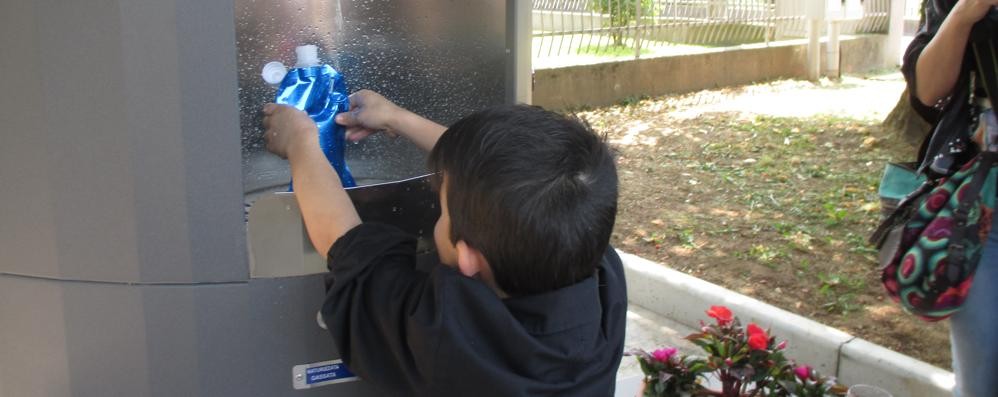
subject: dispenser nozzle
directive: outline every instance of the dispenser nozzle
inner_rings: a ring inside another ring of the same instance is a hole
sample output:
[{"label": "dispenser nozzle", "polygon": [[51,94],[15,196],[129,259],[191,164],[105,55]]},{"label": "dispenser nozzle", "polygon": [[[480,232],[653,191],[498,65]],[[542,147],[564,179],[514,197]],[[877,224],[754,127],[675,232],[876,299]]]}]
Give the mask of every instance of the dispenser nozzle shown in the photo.
[{"label": "dispenser nozzle", "polygon": [[314,45],[305,45],[296,47],[297,62],[295,66],[296,68],[300,68],[316,66],[320,64],[318,56],[318,48]]}]

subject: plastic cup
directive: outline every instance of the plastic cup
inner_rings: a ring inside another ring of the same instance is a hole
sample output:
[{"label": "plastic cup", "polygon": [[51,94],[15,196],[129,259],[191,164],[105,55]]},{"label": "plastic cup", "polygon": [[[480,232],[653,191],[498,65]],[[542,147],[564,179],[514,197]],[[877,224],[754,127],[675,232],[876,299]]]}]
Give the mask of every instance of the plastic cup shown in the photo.
[{"label": "plastic cup", "polygon": [[857,384],[849,388],[847,393],[847,397],[892,397],[892,394],[881,388],[875,386],[862,384]]}]

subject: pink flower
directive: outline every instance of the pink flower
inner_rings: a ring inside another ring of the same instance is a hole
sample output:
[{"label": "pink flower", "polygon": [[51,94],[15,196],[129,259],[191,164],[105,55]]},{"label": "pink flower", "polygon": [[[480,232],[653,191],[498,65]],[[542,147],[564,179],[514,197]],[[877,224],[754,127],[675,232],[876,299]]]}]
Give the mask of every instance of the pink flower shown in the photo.
[{"label": "pink flower", "polygon": [[800,365],[794,369],[796,376],[802,381],[807,380],[810,376],[812,369],[810,366],[804,365]]},{"label": "pink flower", "polygon": [[733,320],[733,316],[731,310],[724,306],[712,306],[705,312],[708,316],[716,319],[718,324],[723,326],[729,323]]},{"label": "pink flower", "polygon": [[751,349],[756,350],[764,350],[768,347],[769,337],[763,329],[754,323],[750,323],[746,329],[748,336],[748,344]]},{"label": "pink flower", "polygon": [[672,356],[676,354],[678,349],[674,347],[670,348],[666,348],[655,350],[651,355],[658,361],[664,363],[668,363]]},{"label": "pink flower", "polygon": [[788,343],[785,339],[784,341],[782,341],[777,345],[777,349],[780,350],[782,350],[786,348]]}]

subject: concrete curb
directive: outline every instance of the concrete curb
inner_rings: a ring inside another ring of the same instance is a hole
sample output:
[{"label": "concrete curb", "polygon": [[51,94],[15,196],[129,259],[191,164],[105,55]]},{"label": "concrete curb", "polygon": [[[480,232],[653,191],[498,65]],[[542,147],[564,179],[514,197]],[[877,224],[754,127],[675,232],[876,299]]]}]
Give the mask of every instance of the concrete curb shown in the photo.
[{"label": "concrete curb", "polygon": [[700,321],[708,320],[704,312],[711,304],[728,306],[745,323],[754,322],[765,328],[771,328],[773,333],[788,340],[787,356],[814,367],[823,374],[834,375],[844,384],[873,384],[888,390],[895,396],[952,396],[954,378],[952,373],[893,351],[833,328],[637,256],[618,251],[624,264],[629,300],[650,310],[690,327],[699,328]]}]

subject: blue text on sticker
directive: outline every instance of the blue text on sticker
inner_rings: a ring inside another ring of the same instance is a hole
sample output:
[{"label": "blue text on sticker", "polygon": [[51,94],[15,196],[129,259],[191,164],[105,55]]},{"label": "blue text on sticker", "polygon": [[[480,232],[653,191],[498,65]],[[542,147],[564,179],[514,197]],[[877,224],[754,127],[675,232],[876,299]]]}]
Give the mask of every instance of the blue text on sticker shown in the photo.
[{"label": "blue text on sticker", "polygon": [[312,385],[313,384],[331,381],[340,379],[356,377],[343,364],[329,364],[321,366],[307,369],[306,372],[306,384]]}]

